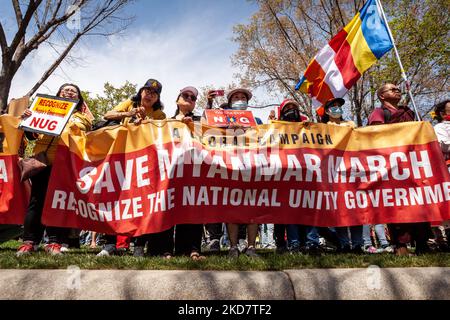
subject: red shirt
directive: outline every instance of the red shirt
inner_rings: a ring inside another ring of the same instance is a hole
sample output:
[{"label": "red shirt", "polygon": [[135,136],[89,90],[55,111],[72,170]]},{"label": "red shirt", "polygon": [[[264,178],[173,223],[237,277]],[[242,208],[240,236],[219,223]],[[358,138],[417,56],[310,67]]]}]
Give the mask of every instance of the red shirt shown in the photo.
[{"label": "red shirt", "polygon": [[[375,123],[388,124],[403,122],[414,121],[415,119],[415,115],[413,111],[406,106],[400,106],[400,104],[397,109],[385,106],[373,110],[369,117],[369,126]],[[390,119],[387,121],[385,121],[385,114],[384,109],[387,109],[390,113]]]}]

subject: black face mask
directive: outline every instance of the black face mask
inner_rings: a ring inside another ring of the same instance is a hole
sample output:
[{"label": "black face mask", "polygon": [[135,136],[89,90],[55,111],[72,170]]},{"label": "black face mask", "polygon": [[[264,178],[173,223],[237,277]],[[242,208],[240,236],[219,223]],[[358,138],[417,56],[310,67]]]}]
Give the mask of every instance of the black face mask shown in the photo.
[{"label": "black face mask", "polygon": [[297,122],[301,122],[301,120],[300,113],[298,109],[290,109],[285,112],[282,113],[280,117],[280,120],[284,121]]}]

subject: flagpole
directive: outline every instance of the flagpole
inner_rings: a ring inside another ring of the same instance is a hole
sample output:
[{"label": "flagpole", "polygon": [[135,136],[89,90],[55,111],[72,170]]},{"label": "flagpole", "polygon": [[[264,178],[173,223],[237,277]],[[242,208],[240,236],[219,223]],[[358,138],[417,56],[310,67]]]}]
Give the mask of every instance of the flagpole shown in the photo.
[{"label": "flagpole", "polygon": [[376,0],[377,3],[380,9],[382,16],[387,28],[387,30],[392,42],[394,51],[401,70],[401,76],[405,82],[406,83],[406,87],[407,93],[408,93],[414,108],[415,113],[418,120],[418,121],[422,121],[417,108],[415,102],[414,98],[412,94],[410,84],[402,64],[396,45],[394,39],[384,12],[384,10],[381,3],[381,0]]}]

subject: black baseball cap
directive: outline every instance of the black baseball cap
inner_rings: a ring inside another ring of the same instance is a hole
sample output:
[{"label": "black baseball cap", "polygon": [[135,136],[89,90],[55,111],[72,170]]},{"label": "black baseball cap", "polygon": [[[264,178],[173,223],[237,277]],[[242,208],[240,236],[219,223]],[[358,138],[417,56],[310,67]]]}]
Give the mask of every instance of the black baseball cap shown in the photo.
[{"label": "black baseball cap", "polygon": [[152,79],[148,79],[150,80],[147,80],[143,87],[141,89],[147,88],[151,88],[155,90],[158,94],[161,94],[162,89],[162,85],[158,80]]}]

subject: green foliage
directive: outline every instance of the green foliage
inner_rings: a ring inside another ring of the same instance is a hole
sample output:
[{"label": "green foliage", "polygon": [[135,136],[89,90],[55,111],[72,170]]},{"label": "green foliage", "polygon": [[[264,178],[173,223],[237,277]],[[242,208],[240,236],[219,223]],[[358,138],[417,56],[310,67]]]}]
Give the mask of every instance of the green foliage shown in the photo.
[{"label": "green foliage", "polygon": [[104,84],[104,90],[102,95],[96,95],[96,97],[91,97],[90,92],[86,91],[82,92],[83,97],[97,121],[100,120],[105,113],[113,108],[123,101],[130,98],[137,93],[137,84],[130,83],[128,80],[124,85],[118,88],[116,88],[108,82]]}]

